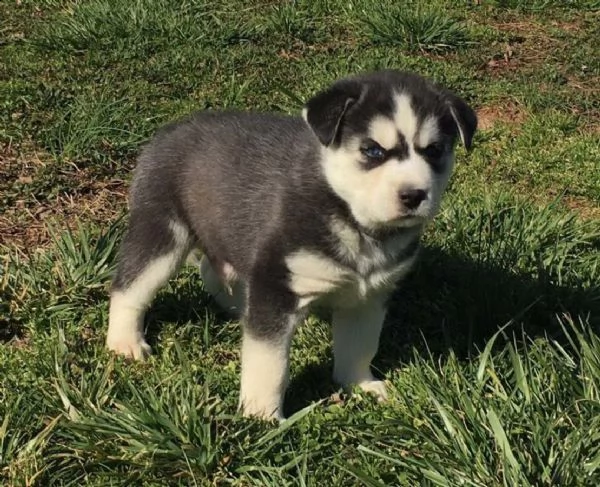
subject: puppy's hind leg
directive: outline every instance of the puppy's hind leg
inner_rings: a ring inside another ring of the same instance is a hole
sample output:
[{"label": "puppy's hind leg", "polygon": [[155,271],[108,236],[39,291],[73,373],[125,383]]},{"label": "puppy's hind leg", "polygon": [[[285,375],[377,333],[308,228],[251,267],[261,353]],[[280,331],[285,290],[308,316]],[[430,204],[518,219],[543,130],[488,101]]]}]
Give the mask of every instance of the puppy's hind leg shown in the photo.
[{"label": "puppy's hind leg", "polygon": [[106,343],[108,348],[116,353],[137,359],[142,359],[151,352],[144,338],[143,322],[145,311],[158,291],[177,270],[190,248],[190,239],[188,229],[179,222],[165,218],[148,219],[143,216],[132,213],[128,230],[121,247],[118,268],[111,289],[109,316],[109,324]]},{"label": "puppy's hind leg", "polygon": [[220,266],[219,273],[215,269],[213,265],[206,255],[203,255],[200,262],[199,267],[205,290],[212,296],[220,307],[231,316],[236,317],[240,317],[243,312],[245,304],[245,288],[244,284],[238,277],[235,271],[231,265],[226,263]]}]

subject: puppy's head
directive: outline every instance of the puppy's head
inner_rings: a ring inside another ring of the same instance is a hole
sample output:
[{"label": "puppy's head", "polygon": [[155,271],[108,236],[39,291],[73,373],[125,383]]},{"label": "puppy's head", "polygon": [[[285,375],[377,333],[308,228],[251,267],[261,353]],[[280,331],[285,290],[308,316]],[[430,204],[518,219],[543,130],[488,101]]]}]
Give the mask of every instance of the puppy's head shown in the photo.
[{"label": "puppy's head", "polygon": [[369,229],[377,230],[392,227],[407,227],[421,224],[435,215],[452,169],[455,142],[459,138],[466,148],[470,148],[477,121],[474,112],[462,99],[414,74],[389,70],[372,73],[341,80],[309,100],[303,111],[304,118],[322,145],[323,155],[322,161],[325,177],[332,188],[349,206],[358,223]]}]

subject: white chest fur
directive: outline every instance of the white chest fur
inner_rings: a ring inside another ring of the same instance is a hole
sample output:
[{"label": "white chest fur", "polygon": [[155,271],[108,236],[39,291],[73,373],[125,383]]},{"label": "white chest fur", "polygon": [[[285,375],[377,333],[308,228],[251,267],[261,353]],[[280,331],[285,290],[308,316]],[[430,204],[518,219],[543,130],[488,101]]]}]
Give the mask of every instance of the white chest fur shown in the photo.
[{"label": "white chest fur", "polygon": [[301,249],[289,255],[285,260],[290,273],[290,287],[300,298],[300,305],[305,306],[316,300],[326,299],[330,301],[350,304],[364,299],[372,293],[390,288],[410,270],[416,257],[415,251],[403,257],[408,247],[414,245],[415,233],[407,235],[401,234],[390,238],[383,242],[359,235],[357,231],[342,222],[334,221],[332,225],[333,234],[337,237],[338,261],[316,251]]}]

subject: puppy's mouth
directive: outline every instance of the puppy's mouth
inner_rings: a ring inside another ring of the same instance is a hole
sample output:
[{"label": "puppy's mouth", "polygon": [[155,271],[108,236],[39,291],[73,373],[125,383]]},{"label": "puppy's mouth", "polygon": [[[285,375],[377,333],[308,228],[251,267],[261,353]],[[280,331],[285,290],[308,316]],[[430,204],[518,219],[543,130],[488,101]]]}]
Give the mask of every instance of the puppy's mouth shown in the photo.
[{"label": "puppy's mouth", "polygon": [[380,230],[388,229],[407,228],[415,227],[420,226],[426,223],[429,219],[426,215],[410,213],[408,214],[400,215],[393,219],[381,223],[377,225]]},{"label": "puppy's mouth", "polygon": [[426,222],[427,218],[425,215],[411,213],[411,214],[400,215],[400,216],[394,219],[391,223],[391,225],[399,227],[409,227],[414,226],[421,225]]}]

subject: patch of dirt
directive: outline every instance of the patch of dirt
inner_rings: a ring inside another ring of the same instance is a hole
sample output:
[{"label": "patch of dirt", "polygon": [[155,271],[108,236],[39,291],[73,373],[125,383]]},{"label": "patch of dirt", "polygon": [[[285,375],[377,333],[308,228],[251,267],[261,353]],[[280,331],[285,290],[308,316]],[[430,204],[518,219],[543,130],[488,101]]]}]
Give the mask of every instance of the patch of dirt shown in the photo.
[{"label": "patch of dirt", "polygon": [[35,183],[40,171],[47,164],[54,163],[48,155],[36,150],[32,147],[22,147],[18,150],[6,145],[0,151],[0,192],[8,195],[9,191],[18,196],[8,197],[0,212],[0,245],[11,245],[32,251],[46,246],[51,239],[47,224],[52,223],[56,226],[73,228],[78,221],[102,224],[113,219],[125,207],[127,189],[125,181],[118,179],[110,179],[98,180],[86,170],[74,169],[69,173],[70,183],[68,188],[51,198],[40,200],[25,191],[15,190],[15,185],[25,187]]},{"label": "patch of dirt", "polygon": [[600,96],[600,76],[595,76],[585,77],[573,75],[569,75],[566,79],[568,87],[575,89],[579,92],[583,92],[592,96]]},{"label": "patch of dirt", "polygon": [[535,188],[522,188],[530,194],[531,194],[533,199],[541,205],[556,204],[567,210],[574,212],[580,218],[584,220],[596,220],[600,219],[600,205],[598,202],[586,197],[569,194],[565,194],[564,190],[560,190],[554,187],[550,187],[542,191],[535,191]]},{"label": "patch of dirt", "polygon": [[600,121],[596,120],[597,121],[592,121],[588,124],[586,124],[583,128],[584,132],[594,135],[596,135],[600,137]]},{"label": "patch of dirt", "polygon": [[575,38],[582,26],[576,22],[554,22],[550,25],[544,25],[533,17],[520,14],[518,17],[504,16],[503,20],[493,21],[487,20],[488,24],[503,34],[506,40],[496,43],[496,51],[488,61],[481,68],[491,74],[501,75],[507,72],[521,70],[530,71],[548,63],[554,63],[554,59],[565,49],[569,49],[567,40],[559,38],[551,29],[558,29],[566,33],[571,37]]},{"label": "patch of dirt", "polygon": [[16,331],[8,333],[4,334],[0,333],[0,343],[10,346],[16,349],[26,349],[30,347],[31,338],[27,335],[21,335]]},{"label": "patch of dirt", "polygon": [[477,110],[478,122],[479,129],[484,130],[489,130],[494,127],[497,123],[511,124],[517,127],[521,126],[526,120],[528,115],[524,108],[513,100],[503,100],[490,105],[486,105]]},{"label": "patch of dirt", "polygon": [[578,32],[583,28],[582,21],[572,20],[570,21],[551,21],[551,25],[557,28],[567,32]]},{"label": "patch of dirt", "polygon": [[600,219],[600,205],[596,205],[592,202],[585,198],[581,197],[565,196],[562,200],[565,206],[569,209],[577,213],[581,218],[586,219]]},{"label": "patch of dirt", "polygon": [[507,71],[513,71],[521,68],[525,65],[534,64],[538,64],[544,60],[544,49],[531,49],[543,32],[542,26],[534,20],[521,17],[522,18],[494,23],[491,25],[506,36],[506,41],[497,43],[496,52],[490,60],[485,64],[484,68],[487,72],[500,75]]},{"label": "patch of dirt", "polygon": [[52,200],[46,201],[33,208],[24,205],[22,201],[18,201],[14,207],[8,208],[0,218],[0,244],[11,244],[32,250],[46,246],[50,242],[49,223],[67,228],[73,228],[77,221],[101,224],[106,223],[115,218],[124,206],[126,199],[126,191],[122,181],[109,181],[107,182],[93,182],[90,186],[90,191],[83,194],[59,194]]},{"label": "patch of dirt", "polygon": [[[580,133],[589,135],[600,136],[600,112],[591,108],[582,108],[578,106],[570,106],[570,112],[578,118],[579,129]],[[600,97],[600,88],[594,96]],[[600,79],[598,81],[600,84]]]}]

